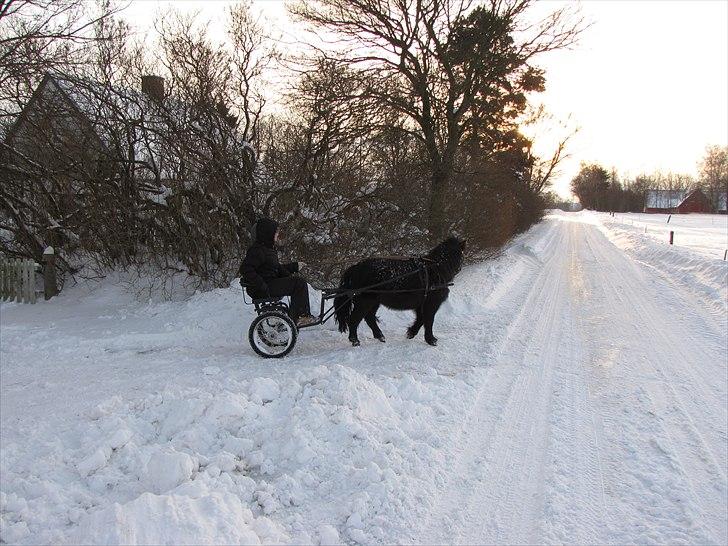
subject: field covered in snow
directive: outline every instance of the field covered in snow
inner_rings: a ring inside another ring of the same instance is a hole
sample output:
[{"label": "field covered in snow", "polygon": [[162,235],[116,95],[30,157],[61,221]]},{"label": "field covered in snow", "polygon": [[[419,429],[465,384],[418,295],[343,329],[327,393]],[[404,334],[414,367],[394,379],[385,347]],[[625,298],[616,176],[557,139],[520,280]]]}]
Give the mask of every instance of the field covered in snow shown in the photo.
[{"label": "field covered in snow", "polygon": [[[253,310],[243,305],[238,285],[176,302],[138,302],[112,281],[66,289],[59,298],[34,305],[0,304],[0,542],[24,544],[421,543],[725,543],[728,538],[728,505],[727,264],[699,248],[671,248],[641,229],[595,213],[555,214],[512,242],[498,259],[465,268],[435,323],[438,347],[404,337],[410,314],[385,311],[380,314],[387,344],[380,344],[361,328],[362,346],[353,349],[332,325],[303,332],[291,356],[271,362],[255,357],[245,338]],[[696,229],[719,240],[707,225]]]},{"label": "field covered in snow", "polygon": [[658,243],[669,243],[669,231],[674,231],[674,238],[673,245],[682,248],[686,248],[707,258],[722,259],[728,247],[728,215],[708,214],[674,214],[616,213],[612,219],[605,213],[600,214],[602,222],[626,231],[640,234]]}]

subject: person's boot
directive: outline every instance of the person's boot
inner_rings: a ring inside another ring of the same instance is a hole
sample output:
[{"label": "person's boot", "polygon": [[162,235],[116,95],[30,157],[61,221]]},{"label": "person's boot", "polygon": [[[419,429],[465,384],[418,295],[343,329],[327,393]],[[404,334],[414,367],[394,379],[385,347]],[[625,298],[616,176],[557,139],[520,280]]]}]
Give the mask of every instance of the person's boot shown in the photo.
[{"label": "person's boot", "polygon": [[297,319],[296,324],[298,327],[302,327],[310,325],[315,323],[319,320],[317,318],[311,315],[302,315]]}]

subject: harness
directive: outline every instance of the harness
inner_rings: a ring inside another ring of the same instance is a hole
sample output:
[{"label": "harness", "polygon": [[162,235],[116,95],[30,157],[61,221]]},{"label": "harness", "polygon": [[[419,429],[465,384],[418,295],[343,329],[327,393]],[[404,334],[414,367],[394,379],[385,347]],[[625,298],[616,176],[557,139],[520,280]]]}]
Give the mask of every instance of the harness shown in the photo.
[{"label": "harness", "polygon": [[[374,284],[363,287],[352,289],[324,289],[323,291],[333,294],[347,296],[351,298],[362,293],[374,293],[378,294],[389,293],[395,293],[422,292],[425,294],[431,291],[443,289],[453,285],[453,282],[445,283],[441,282],[435,285],[431,285],[430,280],[430,275],[428,263],[436,265],[437,261],[425,256],[412,259],[420,262],[419,267],[414,270],[396,276]],[[415,275],[419,275],[423,285],[423,288],[371,290],[397,280]],[[397,259],[406,259],[404,258],[394,258]]]}]

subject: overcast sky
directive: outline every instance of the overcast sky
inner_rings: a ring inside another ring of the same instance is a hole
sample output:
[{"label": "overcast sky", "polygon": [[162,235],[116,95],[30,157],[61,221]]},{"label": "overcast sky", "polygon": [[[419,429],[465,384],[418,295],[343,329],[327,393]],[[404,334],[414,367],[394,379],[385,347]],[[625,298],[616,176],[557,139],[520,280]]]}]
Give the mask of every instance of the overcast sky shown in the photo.
[{"label": "overcast sky", "polygon": [[[630,0],[587,0],[579,4],[583,16],[592,24],[574,50],[550,53],[542,57],[539,64],[547,70],[547,91],[536,98],[559,120],[580,129],[569,147],[570,159],[564,163],[554,189],[564,196],[568,195],[569,182],[577,172],[581,161],[595,161],[626,176],[655,171],[697,174],[697,163],[708,144],[728,145],[728,2],[724,0],[694,1]],[[182,11],[199,10],[211,23],[211,30],[222,35],[225,8],[233,2],[209,0],[133,0],[121,15],[142,32],[149,29],[156,13],[171,5]],[[288,20],[283,0],[257,0],[254,4],[286,42],[294,43],[301,32]],[[534,7],[534,16],[544,15],[568,2],[549,0],[540,2]],[[553,130],[545,131],[538,142],[547,151],[563,130],[555,124]]]}]

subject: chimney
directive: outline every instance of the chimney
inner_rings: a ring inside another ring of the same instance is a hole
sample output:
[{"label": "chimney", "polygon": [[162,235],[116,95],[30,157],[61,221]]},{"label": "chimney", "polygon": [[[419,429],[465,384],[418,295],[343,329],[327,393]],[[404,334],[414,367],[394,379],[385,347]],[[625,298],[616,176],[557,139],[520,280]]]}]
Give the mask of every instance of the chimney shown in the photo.
[{"label": "chimney", "polygon": [[162,101],[164,97],[164,78],[154,75],[146,75],[142,76],[141,91],[151,98],[157,101]]}]

